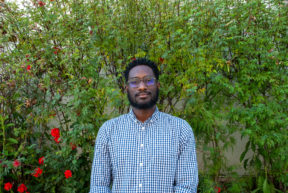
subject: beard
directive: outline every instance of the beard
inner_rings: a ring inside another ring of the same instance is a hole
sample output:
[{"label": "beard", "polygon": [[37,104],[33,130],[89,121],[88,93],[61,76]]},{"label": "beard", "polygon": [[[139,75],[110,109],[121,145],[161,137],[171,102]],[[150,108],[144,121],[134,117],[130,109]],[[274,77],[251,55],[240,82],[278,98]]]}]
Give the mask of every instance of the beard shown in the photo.
[{"label": "beard", "polygon": [[157,103],[159,95],[159,90],[158,87],[154,96],[150,93],[149,93],[152,97],[149,102],[143,103],[138,103],[136,100],[136,95],[133,99],[129,91],[127,92],[127,96],[131,106],[137,109],[141,109],[144,110],[152,108]]}]

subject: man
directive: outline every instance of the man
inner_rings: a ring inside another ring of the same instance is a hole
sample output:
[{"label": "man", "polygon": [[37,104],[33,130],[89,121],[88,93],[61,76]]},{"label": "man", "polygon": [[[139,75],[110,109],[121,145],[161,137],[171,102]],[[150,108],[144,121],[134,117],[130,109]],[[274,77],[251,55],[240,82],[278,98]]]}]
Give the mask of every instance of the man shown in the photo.
[{"label": "man", "polygon": [[158,81],[159,73],[157,66],[152,61],[141,58],[135,60],[128,65],[125,71],[126,87],[127,94],[132,108],[129,113],[118,117],[108,121],[103,124],[98,133],[95,145],[95,150],[92,168],[90,193],[148,193],[196,193],[198,182],[198,172],[193,131],[187,122],[181,119],[159,111],[156,106],[160,85]]}]

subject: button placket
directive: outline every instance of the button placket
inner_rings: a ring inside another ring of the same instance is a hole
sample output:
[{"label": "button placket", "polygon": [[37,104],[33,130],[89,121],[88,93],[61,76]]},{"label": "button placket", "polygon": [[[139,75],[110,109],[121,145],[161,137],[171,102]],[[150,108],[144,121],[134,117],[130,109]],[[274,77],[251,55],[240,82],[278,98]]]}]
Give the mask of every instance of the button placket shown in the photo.
[{"label": "button placket", "polygon": [[143,160],[144,162],[145,152],[144,146],[145,134],[146,134],[145,130],[145,126],[143,125],[141,125],[140,128],[140,136],[139,140],[140,138],[139,145],[140,143],[139,153],[140,153],[138,162],[137,163],[137,167],[139,172],[138,185],[139,192],[143,192],[143,186],[144,174],[144,170],[143,166],[144,166]]}]

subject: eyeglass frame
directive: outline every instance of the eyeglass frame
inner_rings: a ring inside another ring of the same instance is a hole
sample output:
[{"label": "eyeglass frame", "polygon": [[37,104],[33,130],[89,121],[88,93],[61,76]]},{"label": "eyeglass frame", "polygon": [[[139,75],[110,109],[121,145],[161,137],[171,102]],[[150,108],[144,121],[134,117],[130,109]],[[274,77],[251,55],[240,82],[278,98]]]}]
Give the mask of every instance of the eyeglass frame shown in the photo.
[{"label": "eyeglass frame", "polygon": [[[146,76],[142,78],[138,78],[136,77],[132,78],[132,80],[131,79],[127,81],[127,84],[130,86],[128,87],[134,88],[138,88],[140,86],[141,82],[143,82],[145,86],[150,87],[156,85],[157,81],[156,77],[150,76]],[[152,85],[147,85],[147,82],[147,81],[149,81],[144,79],[148,79],[150,78],[154,81]],[[133,80],[139,81],[139,83],[135,86],[131,86],[131,81]]]}]

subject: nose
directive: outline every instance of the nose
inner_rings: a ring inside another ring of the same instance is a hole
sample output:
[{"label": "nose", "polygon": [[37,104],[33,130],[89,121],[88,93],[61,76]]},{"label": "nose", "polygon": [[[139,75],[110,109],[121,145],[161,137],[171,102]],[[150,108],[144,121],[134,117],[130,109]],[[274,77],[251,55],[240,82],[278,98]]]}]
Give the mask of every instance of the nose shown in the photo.
[{"label": "nose", "polygon": [[147,88],[147,87],[144,82],[143,80],[141,81],[140,82],[138,88],[140,90],[146,90]]}]

